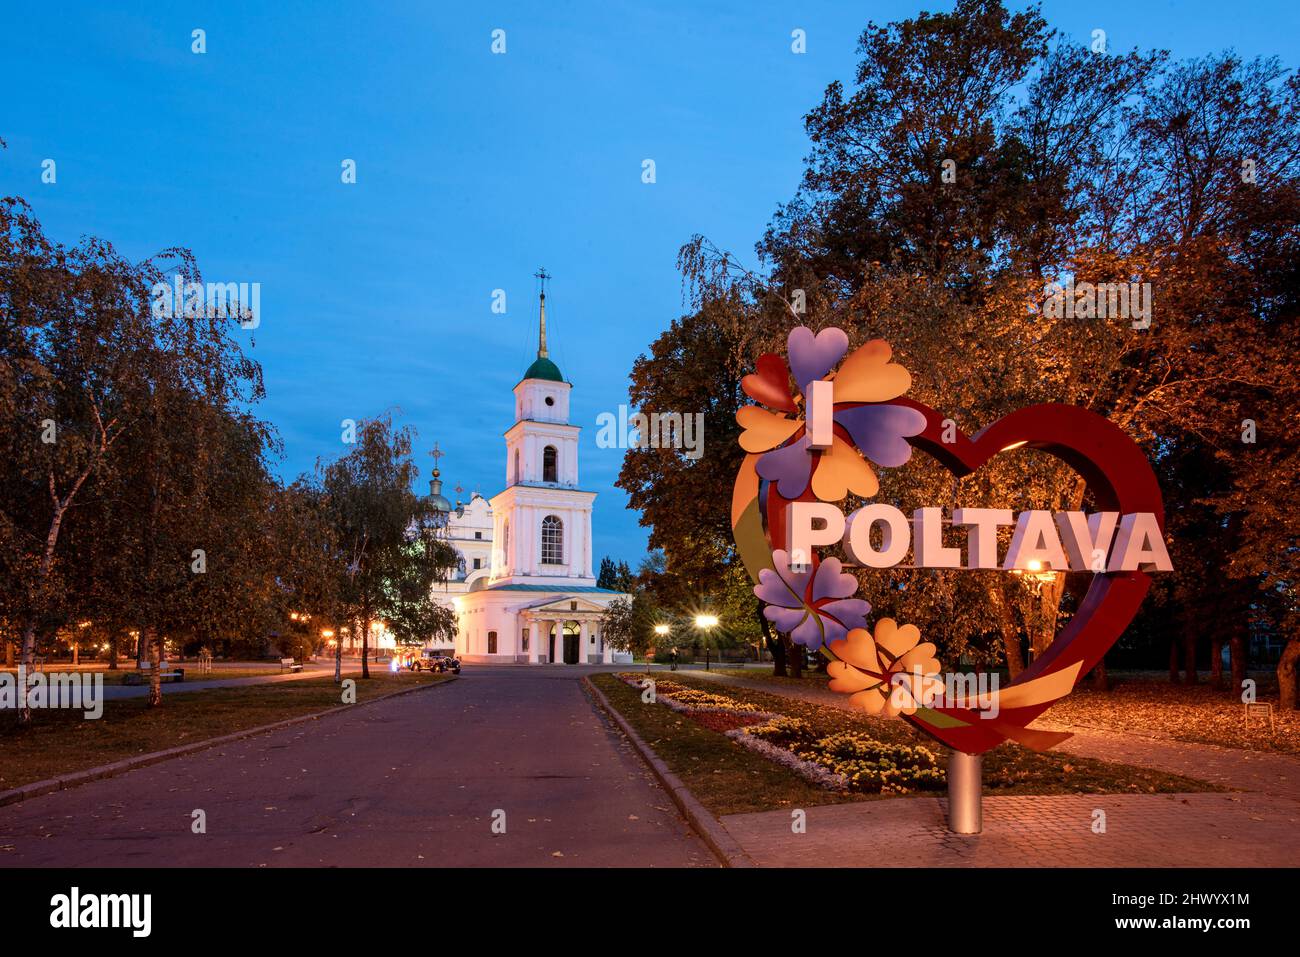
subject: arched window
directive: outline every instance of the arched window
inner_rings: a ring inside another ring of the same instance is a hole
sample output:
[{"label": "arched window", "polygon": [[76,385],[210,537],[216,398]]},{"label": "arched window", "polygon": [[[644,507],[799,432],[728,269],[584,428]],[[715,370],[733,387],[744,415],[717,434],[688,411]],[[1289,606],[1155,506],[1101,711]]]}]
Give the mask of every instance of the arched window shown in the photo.
[{"label": "arched window", "polygon": [[545,447],[543,454],[543,482],[557,482],[557,451],[555,447],[549,445]]},{"label": "arched window", "polygon": [[560,518],[554,515],[548,515],[542,520],[541,539],[541,564],[563,564],[563,524]]}]

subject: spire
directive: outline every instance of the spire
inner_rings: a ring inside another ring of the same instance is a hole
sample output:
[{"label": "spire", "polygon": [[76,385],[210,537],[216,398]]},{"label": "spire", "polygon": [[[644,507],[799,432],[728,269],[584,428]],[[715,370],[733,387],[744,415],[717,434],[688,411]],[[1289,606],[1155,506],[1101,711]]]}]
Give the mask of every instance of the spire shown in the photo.
[{"label": "spire", "polygon": [[437,442],[435,442],[432,450],[428,453],[434,460],[435,465],[432,473],[432,477],[430,483],[430,492],[432,496],[440,496],[442,483],[440,477],[439,461],[446,453],[439,449]]},{"label": "spire", "polygon": [[540,295],[539,299],[540,309],[538,358],[543,359],[548,357],[546,338],[545,289],[545,282],[551,277],[542,266],[534,276],[540,280]]}]

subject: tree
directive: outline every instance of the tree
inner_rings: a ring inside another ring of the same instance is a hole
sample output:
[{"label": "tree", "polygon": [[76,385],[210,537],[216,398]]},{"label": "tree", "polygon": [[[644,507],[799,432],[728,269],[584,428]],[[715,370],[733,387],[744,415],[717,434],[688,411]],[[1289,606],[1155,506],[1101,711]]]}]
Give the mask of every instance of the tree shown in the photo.
[{"label": "tree", "polygon": [[[70,249],[49,242],[21,199],[0,200],[0,308],[5,318],[0,346],[4,360],[0,402],[7,467],[0,496],[0,560],[8,586],[0,603],[20,637],[23,664],[30,667],[39,636],[52,636],[75,603],[67,582],[80,573],[63,558],[73,508],[99,479],[131,494],[115,503],[125,525],[135,522],[139,563],[129,581],[136,586],[133,613],[145,643],[160,660],[163,620],[194,581],[180,572],[191,568],[193,536],[180,530],[202,520],[208,477],[203,466],[217,460],[207,440],[223,441],[253,421],[232,411],[261,397],[260,368],[244,356],[229,332],[239,316],[195,307],[164,315],[152,305],[151,292],[173,266],[189,280],[198,281],[197,265],[185,250],[169,250],[138,265],[124,260],[107,242],[91,238]],[[149,704],[162,701],[156,668]]]},{"label": "tree", "polygon": [[655,613],[651,609],[643,593],[628,597],[620,597],[611,602],[603,614],[600,625],[601,633],[606,644],[616,650],[646,657],[655,643],[654,626],[657,622]]},{"label": "tree", "polygon": [[360,627],[362,640],[362,676],[369,678],[369,640],[372,622],[383,614],[406,639],[454,627],[445,611],[437,607],[430,590],[435,581],[443,581],[457,560],[454,549],[435,532],[427,502],[418,498],[411,489],[418,472],[410,457],[415,433],[408,427],[394,428],[390,413],[357,424],[355,449],[321,469],[322,485],[335,536],[347,564],[340,569],[339,593],[343,618]]},{"label": "tree", "polygon": [[[915,378],[911,396],[942,410],[970,433],[1019,406],[1060,401],[1107,415],[1144,445],[1166,488],[1169,535],[1176,547],[1215,530],[1211,565],[1184,564],[1175,573],[1185,595],[1204,595],[1217,569],[1217,604],[1196,600],[1202,628],[1183,630],[1180,655],[1191,681],[1206,619],[1242,649],[1246,616],[1264,613],[1293,635],[1294,525],[1275,515],[1266,489],[1286,484],[1298,441],[1292,429],[1272,429],[1261,442],[1242,443],[1246,422],[1292,422],[1297,415],[1297,387],[1287,372],[1296,344],[1299,82],[1271,60],[1244,62],[1230,54],[1166,66],[1163,53],[1096,54],[1053,33],[1035,9],[1013,14],[996,1],[964,0],[952,11],[865,29],[854,90],[833,82],[806,121],[812,146],[799,192],[777,212],[759,247],[761,268],[748,269],[700,236],[683,246],[680,261],[694,313],[673,324],[633,369],[634,399],[659,408],[736,407],[736,383],[763,351],[781,352],[791,325],[840,325],[855,344],[883,337]],[[1060,574],[1038,594],[1012,577],[895,569],[864,582],[876,610],[912,621],[949,656],[1020,671],[1022,634],[1031,633],[1036,651],[1077,605],[1089,576]],[[699,576],[726,563],[727,489],[735,470],[735,427],[719,422],[705,458],[687,469],[659,450],[628,453],[620,480],[676,570]],[[1027,450],[999,457],[960,482],[924,457],[882,476],[879,499],[907,508],[922,504],[1069,509],[1090,507],[1082,482],[1055,459]],[[1047,286],[1068,278],[1081,283],[1149,283],[1158,307],[1148,328],[1124,315],[1080,321],[1047,309]]]},{"label": "tree", "polygon": [[606,555],[601,561],[597,582],[598,587],[624,592],[630,592],[634,585],[634,577],[629,566],[625,560],[616,562]]}]

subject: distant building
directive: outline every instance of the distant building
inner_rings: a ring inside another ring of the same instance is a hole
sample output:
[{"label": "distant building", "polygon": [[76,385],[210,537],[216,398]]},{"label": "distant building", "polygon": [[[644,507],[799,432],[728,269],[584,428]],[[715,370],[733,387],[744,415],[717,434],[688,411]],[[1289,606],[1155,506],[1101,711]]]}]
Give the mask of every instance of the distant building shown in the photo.
[{"label": "distant building", "polygon": [[[442,604],[455,610],[455,598],[467,593],[476,582],[489,576],[492,562],[493,516],[491,504],[477,492],[473,492],[468,505],[459,501],[448,513],[447,528],[447,541],[456,549],[461,563],[446,583],[434,585],[433,597]],[[439,487],[433,494],[440,494],[440,481],[434,478]],[[439,647],[435,641],[430,647]]]},{"label": "distant building", "polygon": [[506,433],[506,488],[487,502],[476,495],[464,509],[452,512],[452,543],[465,560],[464,576],[435,589],[435,598],[449,599],[459,618],[455,652],[466,661],[570,664],[630,662],[632,658],[605,645],[599,623],[606,609],[621,593],[597,586],[593,572],[591,521],[596,493],[579,487],[578,426],[569,423],[570,384],[546,354],[545,289],[541,292],[537,357],[514,388],[516,421]]}]

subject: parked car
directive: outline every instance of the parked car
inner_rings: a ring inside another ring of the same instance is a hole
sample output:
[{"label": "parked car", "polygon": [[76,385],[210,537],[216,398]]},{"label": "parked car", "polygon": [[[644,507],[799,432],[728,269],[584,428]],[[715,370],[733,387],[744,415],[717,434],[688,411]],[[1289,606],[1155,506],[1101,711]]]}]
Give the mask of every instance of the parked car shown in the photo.
[{"label": "parked car", "polygon": [[459,659],[452,656],[433,654],[422,654],[415,657],[409,666],[411,670],[417,672],[426,670],[435,673],[451,672],[457,674],[461,672],[461,663]]}]

